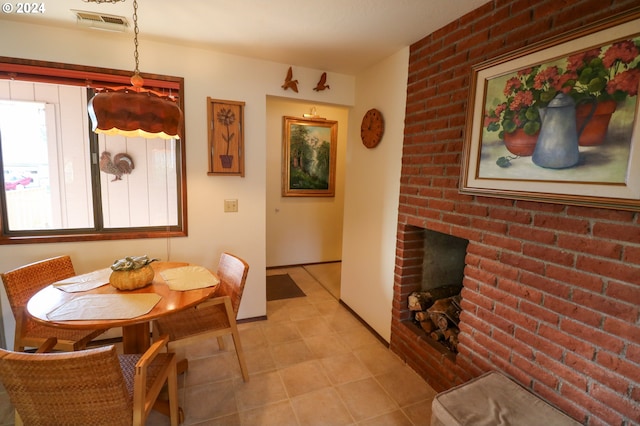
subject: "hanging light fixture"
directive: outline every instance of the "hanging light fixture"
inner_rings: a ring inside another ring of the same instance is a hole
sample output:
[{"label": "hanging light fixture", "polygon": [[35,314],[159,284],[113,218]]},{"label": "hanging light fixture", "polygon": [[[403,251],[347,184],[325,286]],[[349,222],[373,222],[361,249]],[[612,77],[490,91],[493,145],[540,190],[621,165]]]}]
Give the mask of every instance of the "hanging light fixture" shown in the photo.
[{"label": "hanging light fixture", "polygon": [[174,98],[143,88],[144,81],[139,73],[137,7],[137,0],[133,0],[134,11],[133,18],[134,23],[135,69],[131,81],[132,86],[113,90],[106,90],[98,93],[89,101],[88,111],[92,121],[92,130],[97,133],[135,137],[173,139],[180,139],[183,123],[183,113]]}]

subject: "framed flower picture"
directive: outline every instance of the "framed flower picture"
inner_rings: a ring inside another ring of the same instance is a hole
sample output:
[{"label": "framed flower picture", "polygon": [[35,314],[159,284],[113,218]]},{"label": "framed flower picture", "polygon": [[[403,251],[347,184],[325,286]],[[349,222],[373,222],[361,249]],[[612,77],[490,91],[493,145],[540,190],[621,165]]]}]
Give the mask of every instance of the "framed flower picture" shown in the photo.
[{"label": "framed flower picture", "polygon": [[208,175],[244,176],[244,102],[222,100],[218,100],[207,97],[208,131],[209,165]]},{"label": "framed flower picture", "polygon": [[322,119],[308,119],[284,116],[283,140],[282,185],[282,196],[331,197],[335,196],[335,175],[337,148],[337,121]]},{"label": "framed flower picture", "polygon": [[640,210],[640,129],[638,94],[640,82],[640,11],[630,15],[615,17],[578,30],[474,66],[472,72],[467,126],[465,135],[460,192],[468,194],[632,210]]}]

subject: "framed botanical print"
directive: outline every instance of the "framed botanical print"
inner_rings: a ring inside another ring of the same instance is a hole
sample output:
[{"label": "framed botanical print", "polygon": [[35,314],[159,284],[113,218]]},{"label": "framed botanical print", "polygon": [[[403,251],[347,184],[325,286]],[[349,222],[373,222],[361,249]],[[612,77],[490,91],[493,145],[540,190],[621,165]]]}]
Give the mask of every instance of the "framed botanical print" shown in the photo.
[{"label": "framed botanical print", "polygon": [[209,175],[244,176],[244,110],[245,102],[218,100],[207,97],[208,121]]}]

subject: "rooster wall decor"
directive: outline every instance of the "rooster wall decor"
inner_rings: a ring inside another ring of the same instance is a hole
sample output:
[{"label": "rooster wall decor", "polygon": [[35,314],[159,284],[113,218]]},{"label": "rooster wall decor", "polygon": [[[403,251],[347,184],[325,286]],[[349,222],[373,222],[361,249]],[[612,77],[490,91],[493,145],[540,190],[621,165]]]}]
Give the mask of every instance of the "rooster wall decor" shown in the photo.
[{"label": "rooster wall decor", "polygon": [[298,80],[293,80],[292,71],[292,67],[289,67],[284,83],[281,87],[285,90],[289,88],[291,88],[294,92],[298,93],[298,86],[297,88]]},{"label": "rooster wall decor", "polygon": [[134,163],[132,157],[125,153],[117,153],[112,161],[110,152],[105,151],[100,155],[99,167],[101,171],[110,174],[115,175],[115,177],[112,181],[122,180],[122,175],[131,173],[134,168]]},{"label": "rooster wall decor", "polygon": [[322,91],[326,89],[330,89],[330,85],[326,84],[327,77],[327,73],[323,71],[323,73],[315,88],[312,90],[317,91]]}]

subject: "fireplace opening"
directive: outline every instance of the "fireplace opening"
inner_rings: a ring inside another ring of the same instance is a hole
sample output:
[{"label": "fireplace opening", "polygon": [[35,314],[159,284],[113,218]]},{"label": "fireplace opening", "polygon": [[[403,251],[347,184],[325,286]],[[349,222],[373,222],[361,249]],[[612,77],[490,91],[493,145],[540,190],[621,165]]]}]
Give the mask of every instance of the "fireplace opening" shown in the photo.
[{"label": "fireplace opening", "polygon": [[418,333],[423,333],[436,344],[440,345],[453,354],[457,353],[458,338],[459,330],[458,326],[461,309],[461,294],[468,240],[436,231],[423,229],[423,249],[421,285],[420,291],[415,291],[408,295],[407,306],[411,314],[411,320],[420,327],[416,329]]}]

